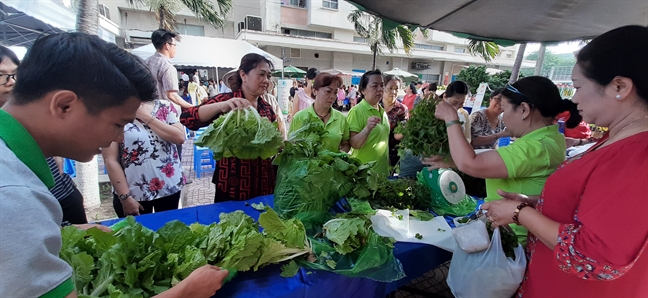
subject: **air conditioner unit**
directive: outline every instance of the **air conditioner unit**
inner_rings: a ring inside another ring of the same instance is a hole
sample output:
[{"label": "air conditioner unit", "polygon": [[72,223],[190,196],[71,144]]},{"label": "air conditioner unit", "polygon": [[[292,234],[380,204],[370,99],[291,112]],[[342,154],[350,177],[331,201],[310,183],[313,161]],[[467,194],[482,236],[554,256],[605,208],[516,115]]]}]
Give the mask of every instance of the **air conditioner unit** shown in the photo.
[{"label": "air conditioner unit", "polygon": [[245,17],[246,26],[248,30],[257,31],[263,31],[263,20],[261,17],[255,16],[249,16],[249,15]]},{"label": "air conditioner unit", "polygon": [[290,58],[301,58],[301,49],[291,48],[290,51]]},{"label": "air conditioner unit", "polygon": [[239,32],[245,29],[246,29],[245,22],[240,22],[237,24],[238,32]]},{"label": "air conditioner unit", "polygon": [[99,12],[99,14],[105,17],[110,20],[110,12],[108,7],[103,4],[99,4],[98,8]]}]

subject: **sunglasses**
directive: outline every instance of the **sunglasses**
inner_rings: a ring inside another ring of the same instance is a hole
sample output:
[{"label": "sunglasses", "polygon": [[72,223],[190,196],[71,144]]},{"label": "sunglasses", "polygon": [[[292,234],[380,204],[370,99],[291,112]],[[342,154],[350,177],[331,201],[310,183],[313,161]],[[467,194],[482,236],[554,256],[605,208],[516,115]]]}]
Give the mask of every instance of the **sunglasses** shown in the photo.
[{"label": "sunglasses", "polygon": [[505,88],[506,88],[506,90],[510,91],[516,94],[524,96],[527,100],[526,101],[532,109],[534,106],[532,102],[531,103],[531,98],[525,94],[521,92],[516,88],[509,84],[507,84]]}]

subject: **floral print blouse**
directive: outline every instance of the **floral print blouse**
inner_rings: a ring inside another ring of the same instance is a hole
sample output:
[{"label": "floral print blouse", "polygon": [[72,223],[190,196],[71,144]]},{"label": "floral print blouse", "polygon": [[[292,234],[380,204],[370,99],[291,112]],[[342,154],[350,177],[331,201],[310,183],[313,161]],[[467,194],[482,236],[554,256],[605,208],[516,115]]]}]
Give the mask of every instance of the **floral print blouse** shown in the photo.
[{"label": "floral print blouse", "polygon": [[[120,144],[120,161],[128,183],[130,192],[137,201],[149,201],[168,196],[180,192],[185,181],[176,145],[164,140],[146,124],[137,119],[133,122],[125,126],[124,142]],[[175,107],[167,100],[155,100],[152,113],[157,119],[168,124],[174,124],[179,122],[179,114]]]},{"label": "floral print blouse", "polygon": [[[506,130],[501,117],[501,113],[498,117],[498,121],[495,128],[492,127],[487,117],[485,108],[470,115],[471,135],[471,139],[475,139],[476,137],[489,136]],[[476,149],[495,149],[498,140],[494,140],[491,144],[479,146],[472,146]]]}]

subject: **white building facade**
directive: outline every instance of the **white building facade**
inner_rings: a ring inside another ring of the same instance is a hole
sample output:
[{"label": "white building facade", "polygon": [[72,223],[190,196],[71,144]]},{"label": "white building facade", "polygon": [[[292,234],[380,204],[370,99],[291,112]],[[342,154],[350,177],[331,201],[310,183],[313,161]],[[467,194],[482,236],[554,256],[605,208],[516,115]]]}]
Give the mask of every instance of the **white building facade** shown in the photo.
[{"label": "white building facade", "polygon": [[[178,32],[183,34],[244,40],[278,57],[283,57],[286,65],[290,65],[304,69],[312,67],[327,69],[353,70],[362,72],[371,69],[373,57],[368,45],[355,32],[351,23],[347,19],[347,15],[356,8],[346,1],[334,0],[277,0],[273,1],[253,0],[233,0],[232,10],[227,17],[227,26],[222,29],[216,29],[209,25],[198,20],[188,9],[184,7],[177,12]],[[376,57],[376,67],[384,71],[399,68],[418,75],[424,81],[446,84],[465,67],[472,64],[485,65],[485,61],[468,53],[467,40],[444,32],[429,31],[428,38],[419,35],[410,54],[406,54],[402,48],[392,53],[383,48],[384,56]],[[154,14],[148,7],[138,7],[127,0],[99,0],[102,17],[120,26],[120,34],[116,37],[117,43],[127,48],[133,48],[150,43],[150,33],[159,27]],[[502,48],[501,54],[487,65],[490,69],[511,69],[517,53],[517,46]],[[532,61],[523,61],[523,67],[533,67],[536,63]]]}]

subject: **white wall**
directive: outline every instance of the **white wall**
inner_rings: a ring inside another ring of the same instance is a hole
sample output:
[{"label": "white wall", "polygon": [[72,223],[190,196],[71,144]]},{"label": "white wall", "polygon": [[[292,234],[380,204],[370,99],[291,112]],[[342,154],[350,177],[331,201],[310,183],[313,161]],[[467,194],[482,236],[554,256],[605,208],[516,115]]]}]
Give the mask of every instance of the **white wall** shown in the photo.
[{"label": "white wall", "polygon": [[338,8],[337,10],[325,8],[322,5],[322,0],[310,0],[307,5],[309,14],[309,24],[319,26],[341,28],[349,30],[353,30],[352,24],[347,20],[347,16],[355,7],[347,2],[342,0],[338,0]]}]

